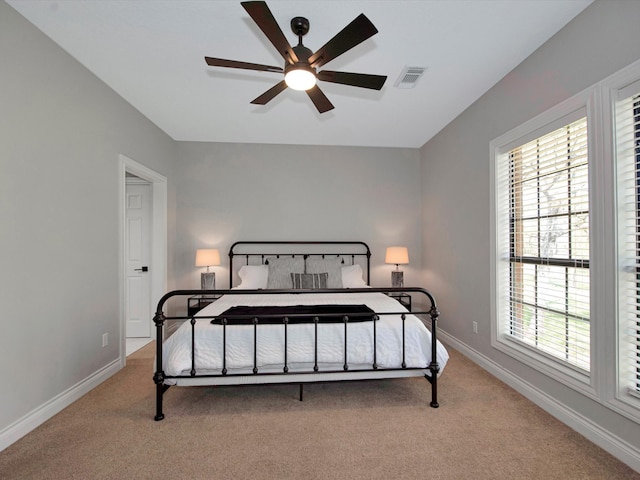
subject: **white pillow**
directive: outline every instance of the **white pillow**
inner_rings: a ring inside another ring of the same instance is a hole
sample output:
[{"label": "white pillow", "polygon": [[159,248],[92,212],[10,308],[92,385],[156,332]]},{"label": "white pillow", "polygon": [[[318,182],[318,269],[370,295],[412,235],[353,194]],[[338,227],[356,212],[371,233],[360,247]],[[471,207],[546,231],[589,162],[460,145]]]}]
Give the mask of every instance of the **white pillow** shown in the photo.
[{"label": "white pillow", "polygon": [[264,289],[267,287],[268,275],[268,265],[245,265],[240,268],[238,274],[242,282],[236,287],[239,289]]},{"label": "white pillow", "polygon": [[342,267],[342,283],[344,288],[359,288],[368,287],[368,286],[363,278],[363,272],[362,267],[358,264]]}]

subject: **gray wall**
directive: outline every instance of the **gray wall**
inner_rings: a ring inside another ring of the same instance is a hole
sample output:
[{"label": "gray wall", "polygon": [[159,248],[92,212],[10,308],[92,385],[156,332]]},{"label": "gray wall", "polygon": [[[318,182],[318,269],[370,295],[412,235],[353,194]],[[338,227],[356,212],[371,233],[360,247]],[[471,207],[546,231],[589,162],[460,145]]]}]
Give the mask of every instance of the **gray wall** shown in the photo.
[{"label": "gray wall", "polygon": [[[0,431],[119,358],[118,185],[118,154],[124,154],[164,175],[169,175],[175,146],[173,141],[6,4],[0,2],[0,193],[0,256],[0,303],[3,317],[0,338],[0,365],[4,366],[0,402]],[[102,333],[109,333],[109,346],[101,348]]]},{"label": "gray wall", "polygon": [[[551,397],[640,449],[640,429],[635,423],[491,348],[490,321],[490,265],[489,260],[490,214],[489,142],[493,139],[640,58],[640,2],[607,0],[594,3],[430,141],[422,147],[423,235],[424,284],[435,293],[442,314],[440,326],[461,342]],[[472,321],[478,322],[479,334],[472,333]]]},{"label": "gray wall", "polygon": [[231,244],[238,240],[360,240],[368,243],[373,253],[371,261],[372,286],[389,286],[392,266],[384,264],[385,247],[398,244],[407,245],[411,264],[403,267],[406,283],[417,282],[421,264],[419,151],[415,149],[291,146],[283,145],[186,143],[178,143],[177,158],[178,165],[173,178],[177,192],[176,283],[182,287],[199,288],[199,273],[193,266],[196,248],[220,247],[223,266],[216,268],[218,287],[228,286],[228,251]]}]

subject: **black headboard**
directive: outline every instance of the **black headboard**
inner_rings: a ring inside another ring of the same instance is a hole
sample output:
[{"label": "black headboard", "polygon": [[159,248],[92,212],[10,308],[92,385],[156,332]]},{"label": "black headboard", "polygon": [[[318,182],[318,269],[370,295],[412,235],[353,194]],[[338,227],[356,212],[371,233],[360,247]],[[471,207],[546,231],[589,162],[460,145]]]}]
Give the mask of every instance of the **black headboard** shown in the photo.
[{"label": "black headboard", "polygon": [[342,257],[343,262],[347,265],[361,263],[365,266],[366,274],[366,283],[370,285],[370,262],[371,252],[369,247],[366,243],[359,241],[238,241],[231,246],[229,252],[230,263],[229,274],[229,285],[232,286],[234,274],[239,268],[234,268],[234,258],[239,257],[244,258],[243,265],[258,264],[264,264],[266,259],[273,256],[310,257]]}]

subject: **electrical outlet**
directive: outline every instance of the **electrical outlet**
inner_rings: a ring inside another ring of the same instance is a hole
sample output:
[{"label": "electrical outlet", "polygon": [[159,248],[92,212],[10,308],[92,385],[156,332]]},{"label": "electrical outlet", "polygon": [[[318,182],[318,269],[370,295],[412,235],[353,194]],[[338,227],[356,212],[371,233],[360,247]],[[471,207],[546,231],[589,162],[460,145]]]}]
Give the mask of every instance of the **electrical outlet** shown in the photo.
[{"label": "electrical outlet", "polygon": [[472,323],[473,331],[476,335],[478,332],[478,325],[476,321],[475,321]]},{"label": "electrical outlet", "polygon": [[108,333],[103,333],[102,338],[102,347],[106,347],[108,344]]}]

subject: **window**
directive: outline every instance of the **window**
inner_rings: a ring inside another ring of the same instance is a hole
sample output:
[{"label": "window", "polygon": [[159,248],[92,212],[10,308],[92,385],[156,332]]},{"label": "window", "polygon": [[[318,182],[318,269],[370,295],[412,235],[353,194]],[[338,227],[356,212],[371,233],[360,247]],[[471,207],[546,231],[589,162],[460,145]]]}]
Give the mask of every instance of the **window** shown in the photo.
[{"label": "window", "polygon": [[567,117],[562,117],[527,134],[531,139],[506,141],[497,148],[502,152],[495,156],[495,189],[498,232],[497,253],[500,263],[497,273],[498,305],[496,345],[518,356],[532,357],[548,366],[558,367],[587,377],[590,369],[591,330],[590,326],[589,205],[587,118],[584,109]]},{"label": "window", "polygon": [[511,150],[503,161],[509,161],[509,274],[508,311],[506,335],[558,360],[588,372],[590,364],[590,341],[589,218],[587,134],[587,119],[582,118]]},{"label": "window", "polygon": [[616,101],[615,110],[616,161],[618,180],[618,221],[619,291],[618,328],[619,358],[619,384],[623,394],[640,397],[640,85],[637,84],[619,91],[620,100]]}]

